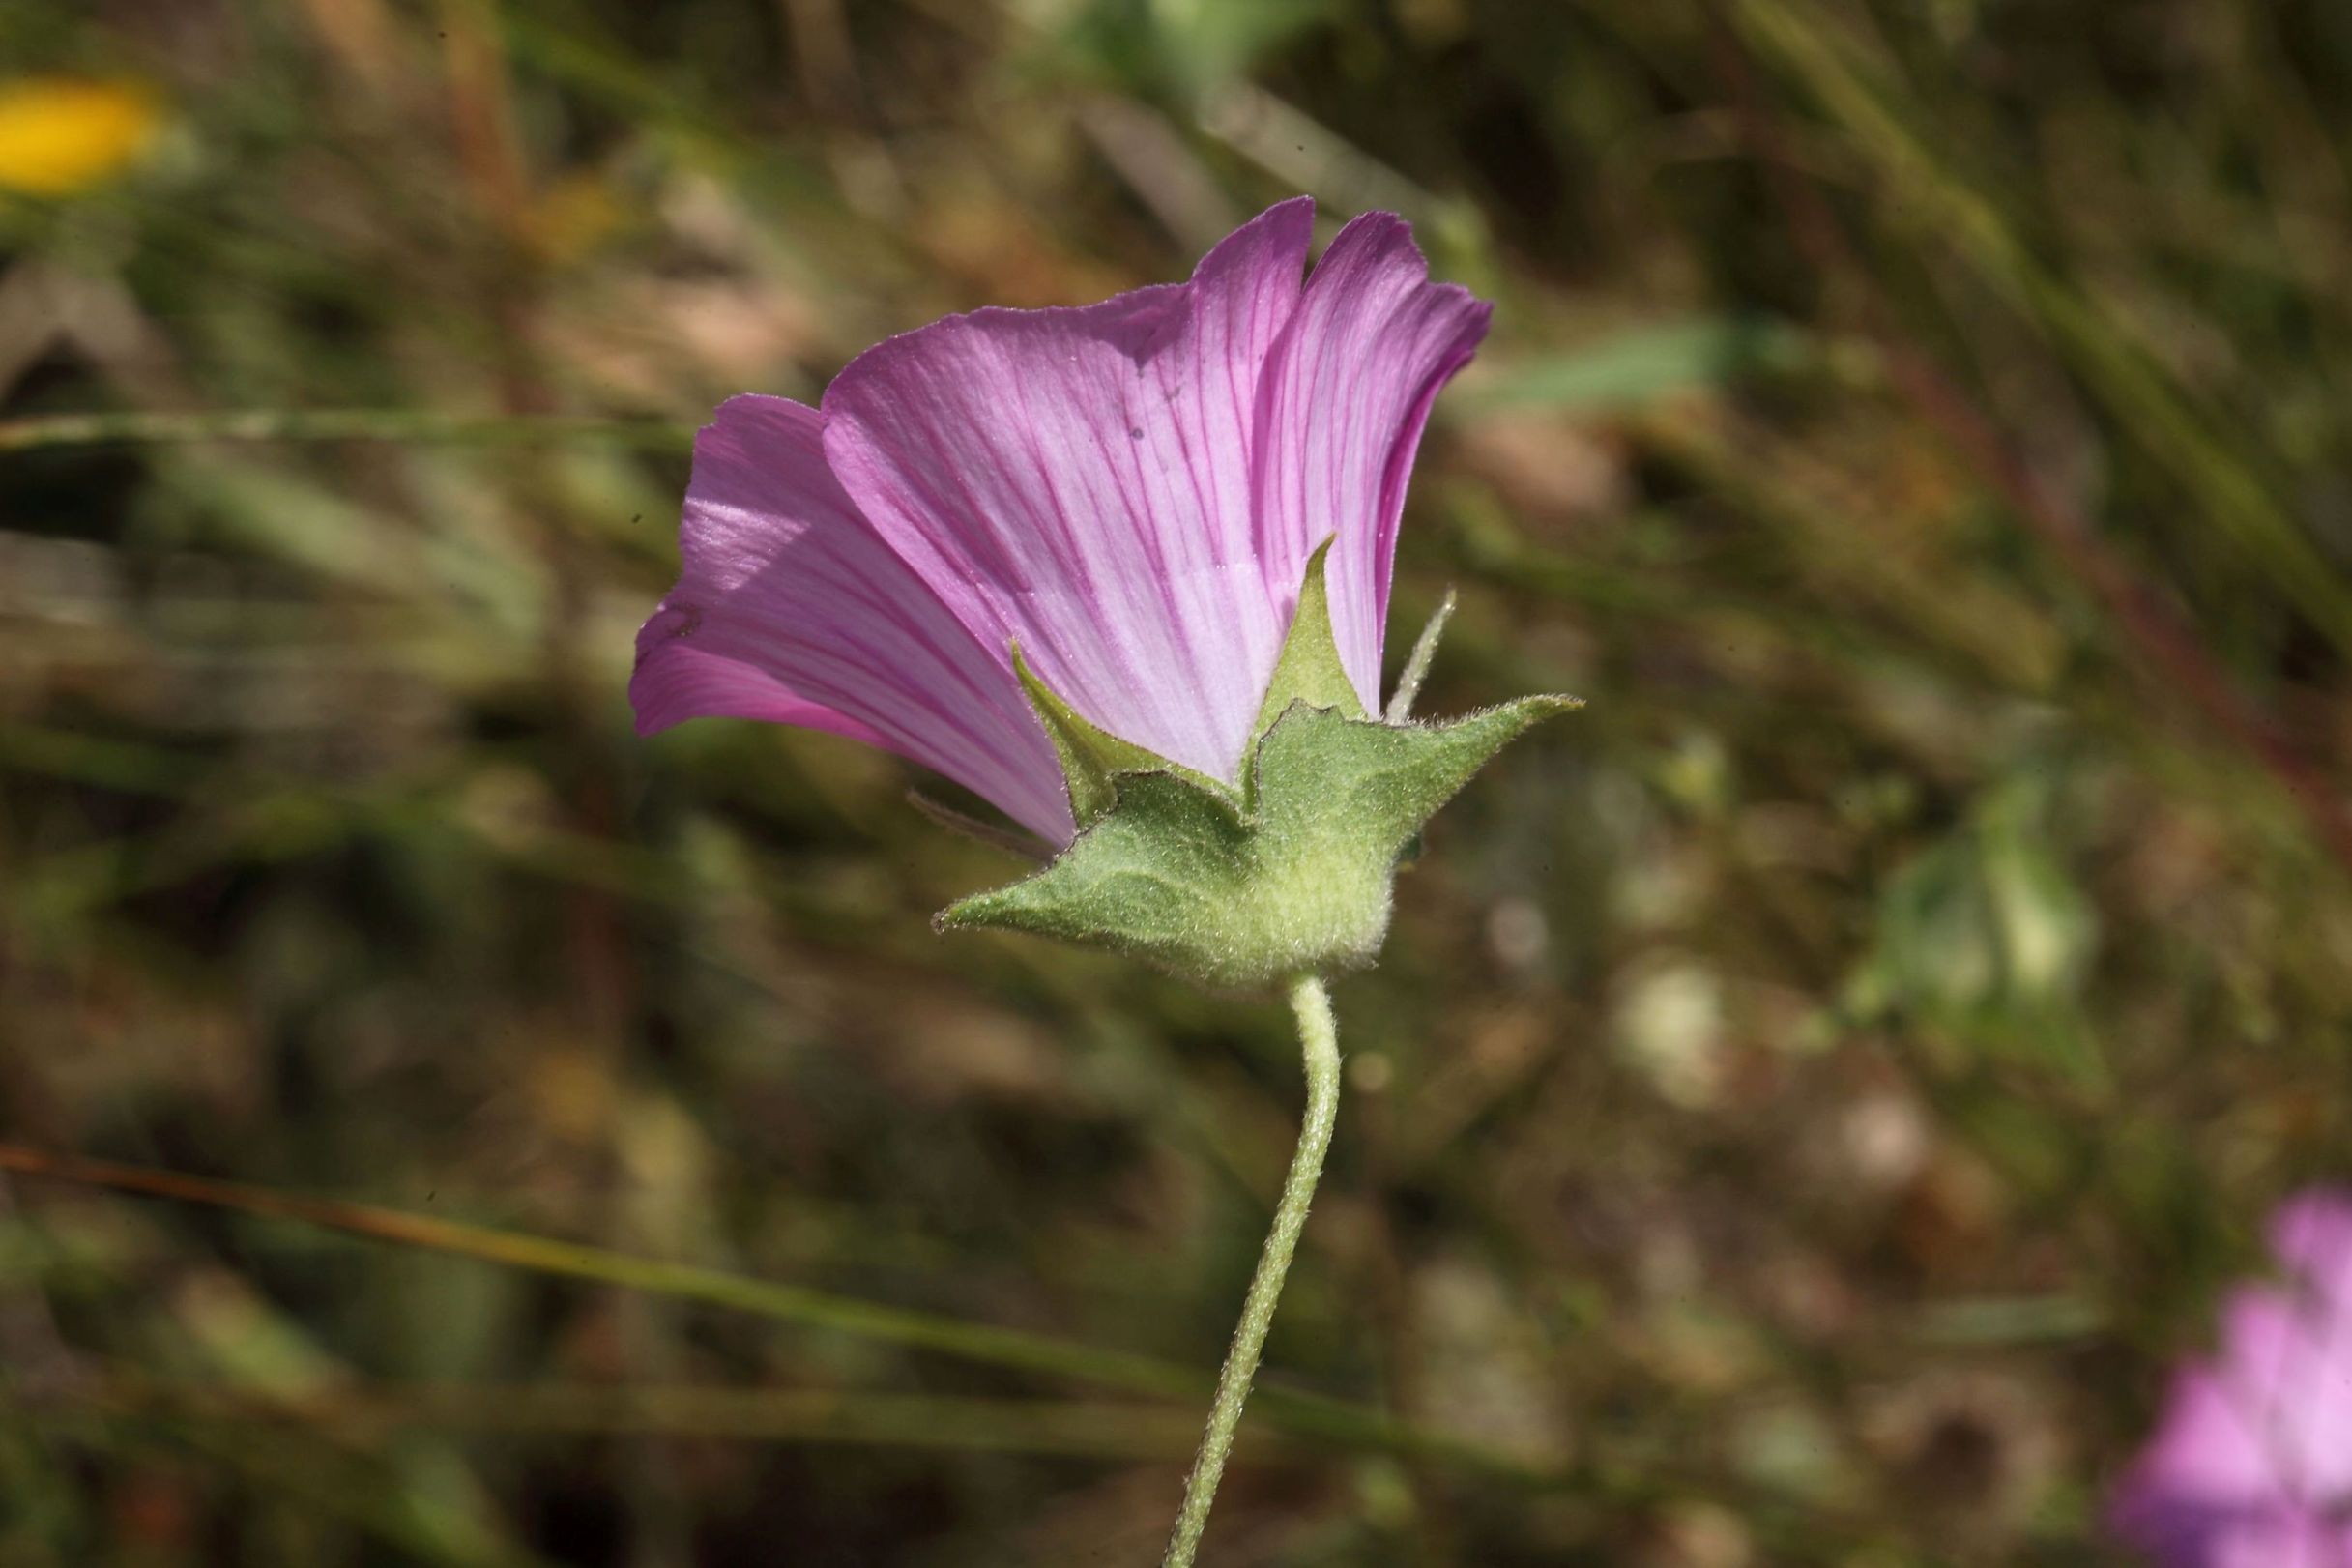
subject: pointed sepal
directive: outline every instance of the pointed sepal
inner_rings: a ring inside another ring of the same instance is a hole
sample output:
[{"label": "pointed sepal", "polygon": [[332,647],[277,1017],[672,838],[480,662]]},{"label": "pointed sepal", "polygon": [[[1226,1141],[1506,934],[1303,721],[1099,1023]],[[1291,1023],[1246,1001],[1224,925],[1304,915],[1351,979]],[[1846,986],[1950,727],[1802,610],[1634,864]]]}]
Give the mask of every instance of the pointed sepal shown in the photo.
[{"label": "pointed sepal", "polygon": [[1331,624],[1326,577],[1327,559],[1335,539],[1327,539],[1310,555],[1292,619],[1251,734],[1263,737],[1295,702],[1331,710],[1350,719],[1369,716],[1342,662]]},{"label": "pointed sepal", "polygon": [[1266,732],[1249,762],[1244,808],[1227,793],[1165,771],[1119,772],[1110,778],[1115,801],[1050,866],[1019,883],[961,901],[939,916],[942,930],[985,927],[1015,930],[1131,954],[1214,986],[1242,988],[1370,963],[1386,933],[1396,861],[1426,821],[1504,745],[1540,720],[1579,706],[1574,699],[1536,696],[1441,725],[1386,725],[1294,699]]},{"label": "pointed sepal", "polygon": [[1122,951],[1180,972],[1200,973],[1202,947],[1221,944],[1207,935],[1225,929],[1247,902],[1252,880],[1251,831],[1231,800],[1167,772],[1136,772],[1117,778],[1115,807],[1092,824],[1050,866],[1021,882],[961,900],[937,916],[939,929],[998,928]]},{"label": "pointed sepal", "polygon": [[1408,720],[1431,667],[1443,633],[1457,606],[1459,596],[1451,588],[1428,620],[1410,651],[1407,663],[1383,714],[1385,721],[1391,724],[1401,724]]},{"label": "pointed sepal", "polygon": [[1126,772],[1170,772],[1214,792],[1223,786],[1146,748],[1109,734],[1077,712],[1033,673],[1016,641],[1009,649],[1013,671],[1053,746],[1063,772],[1074,820],[1084,829],[1111,809],[1116,799],[1115,779]]},{"label": "pointed sepal", "polygon": [[1055,852],[1045,841],[1023,829],[1001,826],[962,811],[915,788],[906,792],[907,802],[931,822],[968,840],[1039,866],[1052,858]]},{"label": "pointed sepal", "polygon": [[1257,753],[1251,795],[1260,830],[1285,838],[1344,840],[1383,858],[1390,866],[1431,817],[1504,747],[1540,722],[1583,706],[1578,699],[1549,695],[1527,697],[1440,724],[1392,724],[1346,719],[1334,712],[1295,703],[1263,738]]}]

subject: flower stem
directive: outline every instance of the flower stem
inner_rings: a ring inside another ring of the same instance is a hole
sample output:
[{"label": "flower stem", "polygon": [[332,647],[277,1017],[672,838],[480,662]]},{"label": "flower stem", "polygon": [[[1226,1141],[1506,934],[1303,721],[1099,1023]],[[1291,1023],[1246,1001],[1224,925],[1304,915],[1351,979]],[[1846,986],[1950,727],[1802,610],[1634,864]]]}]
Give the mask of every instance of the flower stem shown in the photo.
[{"label": "flower stem", "polygon": [[1301,1035],[1308,1097],[1300,1138],[1219,1379],[1209,1419],[1185,1488],[1182,1504],[1161,1568],[1191,1568],[1266,1340],[1286,1275],[1294,1255],[1334,1128],[1340,1087],[1340,1060],[1329,996],[1321,978],[1308,973],[1292,981],[1290,996]]}]

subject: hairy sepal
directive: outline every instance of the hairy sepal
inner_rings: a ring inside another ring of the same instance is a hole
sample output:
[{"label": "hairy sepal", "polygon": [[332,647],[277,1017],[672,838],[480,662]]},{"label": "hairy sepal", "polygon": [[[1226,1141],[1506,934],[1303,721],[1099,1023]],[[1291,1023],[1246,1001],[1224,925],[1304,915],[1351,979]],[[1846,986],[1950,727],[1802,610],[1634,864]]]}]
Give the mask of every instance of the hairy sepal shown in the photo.
[{"label": "hairy sepal", "polygon": [[1124,775],[1167,773],[1209,793],[1230,794],[1222,784],[1134,743],[1107,733],[1080,714],[1034,674],[1016,642],[1010,648],[1011,664],[1033,711],[1046,733],[1061,768],[1074,821],[1083,830],[1111,809],[1116,799],[1116,780]]},{"label": "hairy sepal", "polygon": [[1309,556],[1292,617],[1251,734],[1263,738],[1295,702],[1331,710],[1348,718],[1369,717],[1341,659],[1330,617],[1326,573],[1327,558],[1336,537],[1318,546]]},{"label": "hairy sepal", "polygon": [[1537,722],[1579,706],[1575,699],[1539,695],[1441,724],[1388,724],[1293,698],[1260,738],[1245,765],[1241,799],[1218,786],[1164,769],[1111,772],[1106,781],[1113,799],[1052,864],[1026,880],[960,901],[938,916],[941,929],[1009,929],[1126,953],[1218,988],[1256,988],[1306,972],[1325,973],[1370,963],[1386,934],[1398,857],[1437,809],[1504,746]]}]

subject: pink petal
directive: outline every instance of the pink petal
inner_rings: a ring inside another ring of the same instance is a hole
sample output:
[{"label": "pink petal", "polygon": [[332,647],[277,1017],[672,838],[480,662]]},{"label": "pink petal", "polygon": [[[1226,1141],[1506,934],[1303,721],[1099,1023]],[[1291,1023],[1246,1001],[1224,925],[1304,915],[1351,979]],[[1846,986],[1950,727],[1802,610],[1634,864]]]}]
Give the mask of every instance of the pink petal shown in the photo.
[{"label": "pink petal", "polygon": [[2109,1524],[2117,1536],[2141,1550],[2163,1568],[2352,1568],[2352,1527],[2332,1522],[2321,1510],[2279,1503],[2250,1506],[2216,1506],[2159,1497],[2145,1507],[2129,1501],[2110,1514]]},{"label": "pink petal", "polygon": [[2342,1291],[2345,1205],[2313,1195],[2283,1205],[2273,1223],[2274,1247],[2295,1273],[2284,1285],[2241,1286],[2222,1302],[2217,1355],[2180,1373],[2153,1438],[2114,1495],[2110,1522],[2118,1533],[2179,1568],[2352,1567],[2352,1299]]},{"label": "pink petal", "polygon": [[2316,1301],[2262,1286],[2233,1291],[2222,1307],[2220,1352],[2213,1362],[2184,1371],[2136,1473],[2144,1484],[2181,1494],[2249,1504],[2277,1501],[2301,1503],[2338,1495],[2352,1498],[2352,1321],[2313,1309]]},{"label": "pink petal", "polygon": [[1207,773],[1233,778],[1279,647],[1295,576],[1269,578],[1258,556],[1251,489],[1261,366],[1299,298],[1312,209],[1302,198],[1273,208],[1218,244],[1185,284],[1142,289],[1092,306],[1026,311],[986,308],[890,338],[851,363],[825,394],[826,449],[835,474],[883,537],[980,641],[1000,648],[1014,638],[1042,679],[1080,712],[1112,733]]},{"label": "pink petal", "polygon": [[1263,378],[1260,413],[1259,523],[1268,580],[1283,589],[1286,617],[1308,553],[1325,537],[1338,535],[1327,567],[1335,634],[1343,662],[1368,710],[1379,710],[1380,658],[1397,526],[1418,441],[1437,393],[1474,352],[1487,328],[1492,307],[1457,285],[1434,285],[1407,223],[1392,215],[1374,212],[1350,221],[1322,256]]},{"label": "pink petal", "polygon": [[2254,1434],[2281,1495],[2299,1500],[2332,1497],[2352,1501],[2352,1311],[2307,1289],[2279,1290],[2259,1286],[2234,1292],[2222,1311],[2221,1354],[2233,1400]]},{"label": "pink petal", "polygon": [[2283,1495],[2274,1449],[2264,1440],[2257,1410],[2249,1407],[2234,1370],[2198,1364],[2182,1372],[2175,1381],[2156,1434],[2132,1473],[2126,1494],[2197,1499],[2216,1505],[2238,1506],[2279,1500]]},{"label": "pink petal", "polygon": [[2334,1520],[2317,1508],[2275,1508],[2246,1519],[2234,1520],[2217,1539],[2205,1568],[2352,1568],[2352,1526]]},{"label": "pink petal", "polygon": [[641,735],[697,716],[745,717],[827,730],[896,751],[969,787],[1057,845],[1074,832],[1059,766],[1000,649],[976,641],[870,527],[825,463],[820,414],[784,398],[741,395],[727,402],[698,436],[682,529],[682,577],[639,633],[637,666],[629,687]]},{"label": "pink petal", "polygon": [[2352,1316],[2352,1194],[2319,1188],[2297,1195],[2280,1205],[2270,1226],[2273,1251],[2284,1264],[2323,1296],[2340,1304],[2340,1311]]},{"label": "pink petal", "polygon": [[2209,1553],[2197,1562],[2197,1568],[2352,1568],[2352,1527],[2333,1520],[2316,1508],[2276,1507],[2228,1521],[2215,1535]]},{"label": "pink petal", "polygon": [[[2218,1568],[2249,1561],[2249,1552],[2299,1532],[2311,1512],[2280,1488],[2271,1455],[2248,1419],[2238,1393],[2208,1368],[2192,1368],[2176,1380],[2157,1436],[2112,1495],[2106,1522],[2116,1536],[2141,1549],[2164,1568]],[[2321,1568],[2323,1559],[2312,1558],[2308,1568]]]}]

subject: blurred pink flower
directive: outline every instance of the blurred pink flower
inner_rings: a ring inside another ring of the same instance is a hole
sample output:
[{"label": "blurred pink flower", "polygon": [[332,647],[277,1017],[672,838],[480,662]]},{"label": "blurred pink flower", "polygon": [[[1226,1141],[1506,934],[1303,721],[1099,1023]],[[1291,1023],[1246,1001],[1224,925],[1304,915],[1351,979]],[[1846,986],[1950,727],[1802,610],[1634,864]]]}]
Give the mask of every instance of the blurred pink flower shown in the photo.
[{"label": "blurred pink flower", "polygon": [[2219,1353],[2179,1373],[2155,1437],[2115,1493],[2109,1518],[2116,1532],[2169,1568],[2352,1568],[2352,1192],[2310,1192],[2282,1205],[2272,1222],[2272,1245],[2288,1277],[2278,1285],[2240,1287],[2223,1304]]},{"label": "blurred pink flower", "polygon": [[1213,247],[1185,283],[1143,288],[1084,308],[979,309],[887,339],[849,363],[815,408],[770,395],[731,398],[699,436],[682,530],[683,575],[641,631],[631,694],[641,734],[705,714],[748,717],[828,730],[896,751],[960,782],[1059,846],[1075,830],[1060,766],[1010,668],[1012,642],[1052,691],[1105,731],[1206,774],[1235,779],[1313,550],[1336,533],[1327,569],[1333,625],[1345,670],[1375,712],[1395,532],[1412,458],[1434,397],[1483,337],[1491,307],[1457,286],[1433,284],[1405,221],[1377,212],[1349,223],[1306,278],[1313,203],[1301,197],[1269,209]]}]

